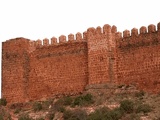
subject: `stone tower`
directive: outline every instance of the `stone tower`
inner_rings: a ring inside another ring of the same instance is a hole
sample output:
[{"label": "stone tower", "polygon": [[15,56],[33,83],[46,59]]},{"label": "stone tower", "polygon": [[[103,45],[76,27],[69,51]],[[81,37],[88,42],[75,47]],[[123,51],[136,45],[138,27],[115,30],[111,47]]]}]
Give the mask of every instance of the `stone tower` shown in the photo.
[{"label": "stone tower", "polygon": [[114,76],[114,60],[115,44],[114,40],[115,38],[116,28],[114,25],[111,29],[111,26],[107,24],[103,26],[103,32],[101,28],[101,27],[94,28],[90,28],[87,30],[88,50],[88,60],[89,78],[89,84],[106,83],[110,83],[115,81]]}]

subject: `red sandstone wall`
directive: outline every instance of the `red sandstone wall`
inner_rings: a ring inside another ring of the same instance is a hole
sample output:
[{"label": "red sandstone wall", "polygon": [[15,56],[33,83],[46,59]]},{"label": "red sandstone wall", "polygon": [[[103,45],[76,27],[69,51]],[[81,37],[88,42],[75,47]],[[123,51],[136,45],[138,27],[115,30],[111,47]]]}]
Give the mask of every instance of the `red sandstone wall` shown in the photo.
[{"label": "red sandstone wall", "polygon": [[8,102],[22,102],[27,97],[26,90],[26,83],[28,80],[28,65],[27,67],[28,62],[28,58],[27,51],[29,43],[29,40],[27,40],[23,38],[18,38],[16,39],[7,41],[7,42],[2,43],[2,97],[6,98]]},{"label": "red sandstone wall", "polygon": [[115,47],[115,36],[116,28],[114,25],[111,29],[111,26],[107,25],[104,25],[103,29],[103,33],[101,27],[93,28],[89,28],[87,31],[88,49],[88,60],[89,78],[89,84],[106,83],[114,82],[114,62],[112,58],[113,58],[114,51]]},{"label": "red sandstone wall", "polygon": [[[53,45],[49,45],[48,47],[48,41],[46,38],[43,42],[44,46],[41,46],[41,41],[38,42],[39,47],[34,51],[30,54],[30,74],[28,86],[29,99],[31,100],[49,97],[56,95],[71,95],[79,93],[83,91],[85,87],[88,83],[88,78],[87,47],[87,42],[78,38],[82,38],[79,32],[76,36],[76,42],[72,34],[69,35],[69,42],[66,42],[65,37],[66,36],[61,36],[59,39],[60,43],[58,45],[56,42],[56,38],[52,38],[52,44],[55,44]],[[72,41],[74,40],[75,42]]]},{"label": "red sandstone wall", "polygon": [[159,23],[157,28],[159,29],[156,32],[156,27],[153,25],[148,26],[148,33],[146,27],[141,27],[140,32],[140,34],[138,34],[138,30],[134,28],[131,32],[131,37],[130,35],[130,31],[127,30],[123,32],[123,37],[122,39],[121,33],[117,33],[116,37],[117,43],[117,55],[116,53],[117,69],[116,73],[117,77],[117,80],[119,84],[133,84],[137,85],[140,89],[151,92],[160,92],[160,42],[160,23]]}]

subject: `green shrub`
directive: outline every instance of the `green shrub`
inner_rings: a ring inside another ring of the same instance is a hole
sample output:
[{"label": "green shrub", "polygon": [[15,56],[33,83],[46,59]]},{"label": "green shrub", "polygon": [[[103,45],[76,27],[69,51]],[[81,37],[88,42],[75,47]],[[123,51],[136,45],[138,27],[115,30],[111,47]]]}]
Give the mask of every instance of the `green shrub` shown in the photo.
[{"label": "green shrub", "polygon": [[73,104],[76,105],[78,105],[82,104],[83,100],[83,97],[81,96],[77,96],[79,97],[76,97]]},{"label": "green shrub", "polygon": [[65,120],[86,120],[87,116],[87,114],[85,110],[77,109],[73,111],[68,110],[66,111],[65,111],[63,115],[64,119]]},{"label": "green shrub", "polygon": [[83,96],[79,96],[74,99],[73,105],[78,105],[82,106],[92,104],[94,102],[92,98],[93,98],[91,94],[87,94]]},{"label": "green shrub", "polygon": [[134,103],[132,101],[128,100],[125,100],[121,101],[120,105],[120,109],[124,111],[125,112],[129,113],[133,112],[134,107]]},{"label": "green shrub", "polygon": [[117,109],[119,108],[112,110],[105,114],[105,116],[104,116],[106,120],[119,120],[123,115],[123,111],[120,110],[122,109]]},{"label": "green shrub", "polygon": [[70,97],[66,97],[62,100],[64,101],[64,105],[71,105],[73,101],[74,100]]},{"label": "green shrub", "polygon": [[120,109],[109,110],[108,108],[104,107],[99,109],[98,109],[93,113],[92,113],[88,116],[87,120],[119,120],[122,116],[123,114]]},{"label": "green shrub", "polygon": [[4,120],[3,115],[0,114],[0,120]]},{"label": "green shrub", "polygon": [[60,112],[64,105],[64,103],[63,99],[60,99],[56,101],[53,106],[53,110],[55,111],[59,111]]},{"label": "green shrub", "polygon": [[85,102],[86,101],[90,101],[88,102],[92,101],[93,96],[90,94],[86,94],[84,97]]},{"label": "green shrub", "polygon": [[147,104],[142,104],[138,106],[136,110],[136,113],[141,113],[139,112],[147,113],[151,111],[152,110],[150,106]]},{"label": "green shrub", "polygon": [[71,105],[72,105],[72,103],[73,99],[70,97],[66,97],[62,98],[58,100],[54,103],[53,108],[55,111],[64,112],[65,111],[64,106]]},{"label": "green shrub", "polygon": [[35,102],[33,105],[33,110],[37,112],[38,111],[42,110],[42,104],[38,102]]},{"label": "green shrub", "polygon": [[14,112],[14,114],[18,114],[21,110],[21,108],[16,108]]},{"label": "green shrub", "polygon": [[19,118],[17,119],[20,120],[32,120],[34,119],[30,118],[28,114],[21,114]]},{"label": "green shrub", "polygon": [[7,102],[5,98],[1,98],[0,101],[0,105],[5,106],[7,105]]},{"label": "green shrub", "polygon": [[141,90],[140,92],[135,93],[135,97],[143,97],[145,94],[145,92]]},{"label": "green shrub", "polygon": [[123,118],[122,120],[140,120],[140,116],[139,115],[135,113],[130,113],[132,114],[126,114]]},{"label": "green shrub", "polygon": [[106,113],[110,111],[109,110],[107,107],[101,107],[103,108],[96,109],[95,112],[91,113],[88,117],[87,120],[99,120],[103,119]]},{"label": "green shrub", "polygon": [[59,108],[58,112],[62,112],[62,114],[65,110],[65,108],[63,106]]},{"label": "green shrub", "polygon": [[50,100],[43,101],[42,104],[42,108],[46,110],[48,109],[50,105],[52,105],[53,100],[50,99]]}]

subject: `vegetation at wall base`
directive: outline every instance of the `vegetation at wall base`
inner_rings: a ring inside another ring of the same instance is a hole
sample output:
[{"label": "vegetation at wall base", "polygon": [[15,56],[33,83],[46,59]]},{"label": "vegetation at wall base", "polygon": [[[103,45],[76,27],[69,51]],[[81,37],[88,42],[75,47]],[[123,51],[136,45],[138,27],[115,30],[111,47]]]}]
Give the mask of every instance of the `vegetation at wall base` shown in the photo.
[{"label": "vegetation at wall base", "polygon": [[85,110],[79,109],[77,109],[73,111],[69,110],[65,111],[63,116],[64,118],[64,120],[86,120],[87,116],[87,114]]},{"label": "vegetation at wall base", "polygon": [[141,91],[135,93],[135,96],[138,97],[142,97],[146,94],[145,93],[143,90],[139,90]]},{"label": "vegetation at wall base", "polygon": [[5,98],[1,98],[0,101],[0,105],[5,106],[7,105],[7,102]]},{"label": "vegetation at wall base", "polygon": [[42,104],[38,102],[35,102],[33,105],[33,110],[36,112],[42,110]]},{"label": "vegetation at wall base", "polygon": [[33,120],[33,119],[29,117],[29,115],[25,113],[26,114],[21,114],[18,119],[19,120]]},{"label": "vegetation at wall base", "polygon": [[[18,120],[46,120],[44,119],[51,120],[55,119],[74,120],[139,120],[143,117],[147,119],[148,115],[151,119],[159,119],[158,117],[160,112],[156,109],[156,113],[155,111],[155,107],[156,107],[160,104],[154,104],[155,102],[160,103],[159,100],[160,96],[158,95],[154,95],[147,93],[142,92],[144,91],[137,91],[136,87],[134,92],[133,85],[128,85],[130,86],[119,86],[121,87],[116,86],[115,88],[115,92],[108,90],[108,88],[96,89],[87,91],[80,95],[70,96],[63,96],[65,97],[47,99],[43,101],[35,101],[37,102],[32,101],[25,103],[16,103],[6,106],[1,106],[0,116],[0,120],[11,120],[15,118],[16,116]],[[100,101],[98,100],[101,100],[100,104],[96,104]],[[153,114],[157,113],[157,116],[154,116]],[[128,92],[128,90],[130,90],[133,92]],[[98,99],[101,98],[103,99]]]},{"label": "vegetation at wall base", "polygon": [[93,98],[94,97],[90,94],[85,94],[87,95],[82,95],[75,98],[73,104],[73,106],[77,106],[76,105],[80,106],[84,106],[89,105],[94,103]]},{"label": "vegetation at wall base", "polygon": [[120,109],[125,112],[128,113],[132,113],[134,109],[134,105],[133,101],[129,100],[124,100],[120,102]]},{"label": "vegetation at wall base", "polygon": [[55,118],[55,113],[52,111],[51,111],[47,114],[47,118],[50,120],[53,120],[54,116]]},{"label": "vegetation at wall base", "polygon": [[148,104],[141,104],[137,107],[136,112],[137,113],[141,113],[139,112],[147,113],[152,111],[151,105],[150,107]]}]

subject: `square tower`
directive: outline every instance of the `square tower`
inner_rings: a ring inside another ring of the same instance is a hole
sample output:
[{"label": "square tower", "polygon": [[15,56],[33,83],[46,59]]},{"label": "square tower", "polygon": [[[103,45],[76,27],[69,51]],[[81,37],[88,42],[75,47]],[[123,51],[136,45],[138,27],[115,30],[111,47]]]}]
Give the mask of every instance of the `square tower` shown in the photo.
[{"label": "square tower", "polygon": [[103,26],[103,33],[101,27],[93,28],[89,28],[87,31],[88,49],[88,60],[89,78],[89,84],[94,84],[109,83],[114,82],[114,57],[115,41],[114,43],[116,28],[114,25],[111,29],[111,26],[107,24]]}]

